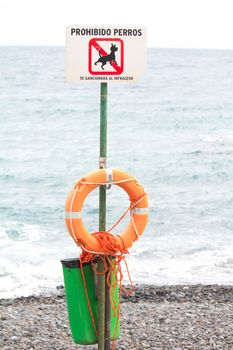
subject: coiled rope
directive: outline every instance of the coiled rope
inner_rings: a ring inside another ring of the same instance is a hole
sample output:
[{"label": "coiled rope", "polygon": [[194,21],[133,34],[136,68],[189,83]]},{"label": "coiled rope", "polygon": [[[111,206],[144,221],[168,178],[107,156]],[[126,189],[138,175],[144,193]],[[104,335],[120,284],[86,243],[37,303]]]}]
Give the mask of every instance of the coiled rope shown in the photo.
[{"label": "coiled rope", "polygon": [[[134,291],[134,287],[130,275],[127,263],[125,259],[125,255],[128,254],[128,250],[124,248],[124,240],[122,249],[117,241],[117,237],[110,232],[117,226],[130,210],[132,210],[136,205],[142,201],[146,194],[145,192],[141,197],[136,199],[135,202],[131,204],[116,223],[109,229],[103,232],[96,232],[92,233],[98,240],[105,254],[99,252],[89,251],[82,246],[81,247],[82,251],[80,257],[80,265],[82,278],[89,311],[96,336],[98,337],[98,332],[88,294],[86,282],[83,269],[83,263],[87,263],[91,262],[93,272],[98,275],[103,275],[107,273],[106,282],[110,290],[110,303],[114,313],[114,317],[117,317],[117,321],[115,327],[112,345],[112,350],[114,350],[118,325],[120,318],[120,299],[117,306],[113,297],[115,288],[119,286],[119,300],[123,291],[129,295]],[[124,262],[128,276],[131,288],[130,291],[126,291],[123,287],[122,283],[123,277],[121,262]],[[94,265],[94,261],[98,257],[104,262],[104,268],[102,272],[97,271]],[[134,222],[133,215],[131,217],[136,235],[139,237],[136,226]],[[115,277],[112,282],[111,277],[112,273]],[[105,185],[101,183],[100,185]]]}]

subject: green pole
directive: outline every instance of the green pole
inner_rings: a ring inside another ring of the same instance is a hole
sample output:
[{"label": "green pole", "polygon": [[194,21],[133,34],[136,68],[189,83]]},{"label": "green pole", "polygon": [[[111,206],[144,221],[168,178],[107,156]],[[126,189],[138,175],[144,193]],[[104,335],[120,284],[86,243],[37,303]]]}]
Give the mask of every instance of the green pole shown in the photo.
[{"label": "green pole", "polygon": [[[106,350],[110,349],[110,336],[105,332],[109,327],[108,322],[109,324],[108,315],[105,315],[106,307],[105,303],[109,301],[106,298],[106,286],[105,275],[101,274],[98,278],[98,350]],[[101,83],[100,102],[100,158],[99,165],[100,169],[106,167],[107,145],[107,83]],[[101,186],[99,193],[99,231],[106,231],[106,190],[105,186]],[[99,258],[98,261],[98,271],[103,273],[105,265],[103,260]],[[108,346],[107,342],[109,342],[109,348]],[[107,329],[106,326],[106,321],[107,323]]]}]

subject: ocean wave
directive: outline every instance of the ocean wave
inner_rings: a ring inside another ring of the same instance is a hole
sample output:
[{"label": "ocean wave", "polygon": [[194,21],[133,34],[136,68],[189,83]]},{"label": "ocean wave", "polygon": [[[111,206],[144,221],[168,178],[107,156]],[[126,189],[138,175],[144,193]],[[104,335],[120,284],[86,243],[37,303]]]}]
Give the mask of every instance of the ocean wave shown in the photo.
[{"label": "ocean wave", "polygon": [[184,154],[191,155],[199,155],[203,153],[203,151],[201,150],[194,150],[196,151],[192,151]]},{"label": "ocean wave", "polygon": [[209,135],[203,136],[202,141],[206,143],[213,143],[228,144],[232,145],[233,143],[233,136],[231,132],[230,134],[214,135]]},{"label": "ocean wave", "polygon": [[0,180],[5,181],[14,181],[18,180],[18,177],[14,175],[6,174],[0,174]]},{"label": "ocean wave", "polygon": [[42,230],[40,226],[36,225],[28,224],[17,222],[12,221],[1,225],[0,228],[0,236],[1,240],[0,245],[2,244],[6,244],[6,241],[11,241],[15,242],[20,241],[35,242],[40,240],[45,237],[46,233]]}]

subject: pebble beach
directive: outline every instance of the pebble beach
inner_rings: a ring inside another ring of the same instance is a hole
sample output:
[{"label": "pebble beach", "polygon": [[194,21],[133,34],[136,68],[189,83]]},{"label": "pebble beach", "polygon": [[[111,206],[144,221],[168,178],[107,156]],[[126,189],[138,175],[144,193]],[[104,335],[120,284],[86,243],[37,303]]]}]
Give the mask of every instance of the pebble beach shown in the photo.
[{"label": "pebble beach", "polygon": [[[233,286],[205,285],[188,285],[162,286],[136,285],[134,294],[129,297],[122,297],[121,305],[121,335],[115,346],[116,350],[146,349],[167,350],[233,350]],[[0,349],[5,350],[82,350],[86,349],[97,350],[97,345],[83,346],[73,343],[69,327],[64,290],[61,285],[57,290],[49,295],[22,297],[11,299],[0,299]]]}]

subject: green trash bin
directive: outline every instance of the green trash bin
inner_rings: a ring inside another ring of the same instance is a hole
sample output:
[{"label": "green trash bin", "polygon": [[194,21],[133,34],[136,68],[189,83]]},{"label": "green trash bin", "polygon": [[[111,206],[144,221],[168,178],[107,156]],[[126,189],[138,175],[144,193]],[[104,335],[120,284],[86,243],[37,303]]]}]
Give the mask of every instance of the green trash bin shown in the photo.
[{"label": "green trash bin", "polygon": [[[72,336],[75,343],[83,345],[87,345],[94,344],[98,342],[93,325],[84,288],[80,265],[80,261],[77,257],[73,259],[69,259],[61,260],[63,268],[64,283],[65,287],[68,312],[69,319]],[[98,327],[98,300],[96,296],[94,273],[92,269],[91,263],[83,263],[83,268],[87,290],[90,303],[96,326]],[[113,315],[115,314],[111,307],[111,322],[110,333],[112,341],[114,337],[114,333],[116,333],[116,339],[120,336],[120,319],[118,322],[118,317]],[[119,300],[119,289],[116,285],[113,295],[113,299],[118,310]],[[116,277],[112,274],[111,278],[113,279]]]}]

